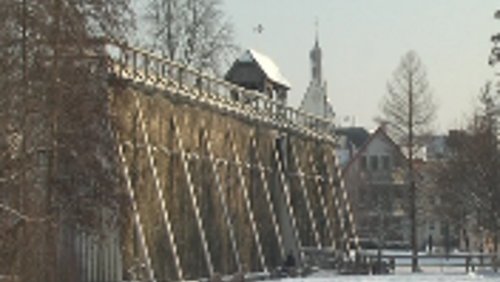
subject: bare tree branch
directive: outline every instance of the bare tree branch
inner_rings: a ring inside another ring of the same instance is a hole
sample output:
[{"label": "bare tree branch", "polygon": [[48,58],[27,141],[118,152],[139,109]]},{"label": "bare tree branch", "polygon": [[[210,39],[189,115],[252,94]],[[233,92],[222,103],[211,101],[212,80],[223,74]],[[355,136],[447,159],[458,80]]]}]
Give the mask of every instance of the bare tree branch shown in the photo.
[{"label": "bare tree branch", "polygon": [[226,18],[220,7],[221,3],[219,0],[149,0],[148,12],[145,18],[150,26],[150,45],[172,59],[220,76],[221,70],[234,54],[238,50],[233,42],[233,29],[231,24]]}]

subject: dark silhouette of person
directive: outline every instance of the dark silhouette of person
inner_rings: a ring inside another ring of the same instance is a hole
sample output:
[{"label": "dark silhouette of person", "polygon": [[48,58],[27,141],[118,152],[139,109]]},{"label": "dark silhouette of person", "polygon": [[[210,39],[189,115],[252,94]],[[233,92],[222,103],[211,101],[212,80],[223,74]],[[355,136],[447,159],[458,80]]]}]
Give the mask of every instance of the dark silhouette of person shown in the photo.
[{"label": "dark silhouette of person", "polygon": [[287,255],[284,265],[287,268],[291,268],[295,267],[296,263],[295,259],[292,253],[291,252]]},{"label": "dark silhouette of person", "polygon": [[432,253],[433,249],[433,238],[431,233],[428,237],[428,239],[429,253],[433,254]]},{"label": "dark silhouette of person", "polygon": [[296,273],[296,261],[294,256],[291,251],[287,255],[285,260],[283,264],[282,273],[283,274],[290,277],[295,277]]}]

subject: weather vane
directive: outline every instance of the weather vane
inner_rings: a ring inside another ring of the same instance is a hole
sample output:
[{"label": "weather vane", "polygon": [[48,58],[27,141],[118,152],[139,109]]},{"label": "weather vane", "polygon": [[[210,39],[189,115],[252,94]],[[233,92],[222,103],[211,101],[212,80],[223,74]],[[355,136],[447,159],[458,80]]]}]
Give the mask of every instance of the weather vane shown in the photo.
[{"label": "weather vane", "polygon": [[262,24],[258,24],[254,29],[255,32],[259,34],[261,34],[264,30],[264,28]]},{"label": "weather vane", "polygon": [[316,17],[315,20],[315,32],[316,40],[318,40],[318,34],[319,26],[318,17]]}]

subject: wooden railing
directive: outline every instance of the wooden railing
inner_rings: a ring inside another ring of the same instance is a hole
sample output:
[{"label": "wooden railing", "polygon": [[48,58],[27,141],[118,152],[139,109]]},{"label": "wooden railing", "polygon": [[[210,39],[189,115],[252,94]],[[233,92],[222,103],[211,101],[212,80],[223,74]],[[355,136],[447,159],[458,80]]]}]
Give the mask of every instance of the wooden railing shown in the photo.
[{"label": "wooden railing", "polygon": [[280,127],[294,129],[317,135],[324,138],[333,139],[335,126],[333,122],[304,112],[285,105],[278,101],[269,98],[260,92],[249,90],[215,77],[209,76],[182,64],[167,59],[152,52],[131,47],[125,44],[107,42],[105,47],[109,62],[110,71],[122,79],[127,79],[158,87],[172,90],[176,93],[182,94],[202,102],[206,102],[231,111],[237,111],[257,119],[269,122]]},{"label": "wooden railing", "polygon": [[[465,272],[473,271],[478,267],[490,267],[496,271],[499,267],[496,254],[488,253],[453,253],[449,254],[419,254],[418,257],[420,267],[427,268],[435,267],[436,268],[449,268],[451,267],[464,268]],[[394,267],[411,267],[412,254],[386,254],[382,253],[379,257],[375,250],[371,252],[364,251],[360,253],[361,256],[367,258],[369,261],[376,262],[379,258],[384,261],[392,261]]]}]

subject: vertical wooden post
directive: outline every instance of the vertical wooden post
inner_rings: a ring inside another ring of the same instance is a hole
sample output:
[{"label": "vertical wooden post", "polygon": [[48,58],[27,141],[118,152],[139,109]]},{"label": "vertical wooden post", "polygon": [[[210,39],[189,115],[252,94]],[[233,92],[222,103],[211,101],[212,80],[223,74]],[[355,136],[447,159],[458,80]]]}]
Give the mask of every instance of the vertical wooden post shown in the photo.
[{"label": "vertical wooden post", "polygon": [[470,257],[468,254],[465,259],[466,259],[465,266],[466,273],[469,273],[470,263]]}]

